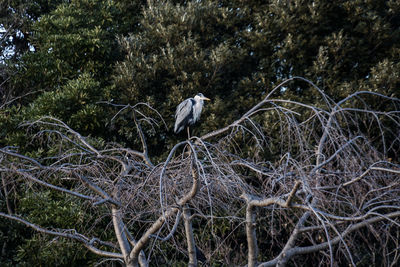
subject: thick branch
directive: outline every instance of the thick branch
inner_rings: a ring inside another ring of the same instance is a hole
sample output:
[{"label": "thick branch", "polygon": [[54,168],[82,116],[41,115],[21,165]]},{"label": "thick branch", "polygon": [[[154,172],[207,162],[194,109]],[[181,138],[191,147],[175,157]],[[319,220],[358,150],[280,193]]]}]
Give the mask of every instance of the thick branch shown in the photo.
[{"label": "thick branch", "polygon": [[[137,261],[138,256],[139,252],[143,249],[151,237],[156,232],[161,228],[164,223],[166,219],[176,214],[180,209],[176,207],[171,207],[153,223],[151,227],[145,232],[131,251],[130,256],[130,260]],[[199,186],[199,179],[197,171],[192,167],[192,174],[193,182],[191,190],[185,195],[177,202],[178,206],[183,206],[189,201],[194,198],[198,190]],[[197,162],[197,158],[195,161]],[[195,157],[195,152],[194,155]]]},{"label": "thick branch", "polygon": [[255,222],[256,216],[253,210],[253,205],[249,204],[248,204],[246,208],[246,232],[248,248],[248,266],[251,267],[255,267],[257,264],[258,249],[256,232],[255,227]]},{"label": "thick branch", "polygon": [[[243,193],[241,197],[245,199],[247,203],[246,212],[246,232],[248,247],[248,266],[251,267],[257,266],[257,259],[258,253],[257,238],[255,228],[255,222],[256,216],[253,210],[255,206],[261,207],[270,206],[268,205],[276,204],[281,206],[287,208],[291,206],[291,202],[299,187],[301,182],[297,181],[290,193],[286,201],[281,198],[275,197],[264,199],[259,199],[254,196]],[[304,205],[293,205],[299,208],[309,209]]]},{"label": "thick branch", "polygon": [[164,242],[169,240],[175,233],[177,229],[181,218],[182,212],[180,211],[179,210],[176,216],[175,222],[170,232],[167,236],[162,238],[157,235],[151,235],[151,237]]},{"label": "thick branch", "polygon": [[285,206],[288,207],[291,205],[291,202],[297,191],[301,183],[300,181],[297,181],[289,195],[285,203]]},{"label": "thick branch", "polygon": [[189,208],[186,204],[183,210],[183,214],[185,230],[186,237],[188,249],[189,262],[188,265],[190,267],[196,267],[197,265],[196,247],[194,237],[191,219],[191,213]]},{"label": "thick branch", "polygon": [[113,206],[112,209],[112,219],[115,233],[120,247],[122,252],[123,257],[126,263],[129,262],[129,253],[131,249],[129,242],[124,229],[125,227],[122,221],[122,217],[121,212],[118,208]]},{"label": "thick branch", "polygon": [[119,253],[110,252],[102,250],[99,249],[92,245],[96,242],[92,242],[91,240],[96,240],[94,239],[90,239],[80,234],[74,234],[49,230],[41,227],[35,224],[29,222],[19,217],[12,215],[10,215],[0,212],[0,216],[22,223],[29,227],[30,227],[36,231],[47,234],[66,238],[75,240],[80,242],[87,248],[94,253],[101,256],[106,257],[119,258],[123,258],[123,255]]},{"label": "thick branch", "polygon": [[298,204],[291,204],[293,198],[299,187],[301,183],[300,181],[297,181],[288,196],[287,200],[285,201],[280,197],[273,197],[262,199],[250,194],[243,194],[242,193],[241,198],[245,199],[247,203],[247,205],[260,207],[264,207],[275,204],[281,206],[285,208],[292,207],[307,210],[311,209],[306,205]]},{"label": "thick branch", "polygon": [[[148,264],[147,259],[143,250],[141,250],[139,254],[139,256],[138,261],[141,267],[148,267]],[[125,233],[132,247],[134,247],[137,243],[137,242],[129,231],[125,227]]]},{"label": "thick branch", "polygon": [[293,231],[285,245],[278,257],[276,262],[274,265],[281,267],[286,265],[286,261],[281,259],[287,254],[287,251],[293,247],[295,243],[295,242],[298,237],[300,233],[300,230],[308,219],[311,214],[311,212],[307,211],[302,216],[297,223],[294,230]]}]

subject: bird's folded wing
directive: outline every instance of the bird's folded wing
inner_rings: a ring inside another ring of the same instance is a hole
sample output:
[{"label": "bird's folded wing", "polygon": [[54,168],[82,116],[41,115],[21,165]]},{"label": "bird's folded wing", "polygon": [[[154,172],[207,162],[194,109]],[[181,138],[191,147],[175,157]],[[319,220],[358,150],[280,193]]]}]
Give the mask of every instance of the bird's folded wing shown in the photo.
[{"label": "bird's folded wing", "polygon": [[186,99],[186,100],[179,104],[176,110],[175,117],[175,131],[179,128],[183,121],[186,125],[189,121],[190,120],[194,119],[189,117],[192,116],[192,109],[194,104],[193,103],[192,99]]}]

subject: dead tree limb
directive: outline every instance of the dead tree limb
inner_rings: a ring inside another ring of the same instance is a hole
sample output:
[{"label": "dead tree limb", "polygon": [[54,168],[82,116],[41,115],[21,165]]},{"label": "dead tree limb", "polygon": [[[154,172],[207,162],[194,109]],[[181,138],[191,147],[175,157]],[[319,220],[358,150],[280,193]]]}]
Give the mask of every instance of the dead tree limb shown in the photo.
[{"label": "dead tree limb", "polygon": [[[28,134],[32,134],[32,143],[54,148],[43,158],[35,158],[17,152],[19,148],[7,147],[0,149],[0,166],[3,188],[7,189],[5,183],[28,182],[30,190],[52,189],[77,201],[85,211],[102,218],[111,218],[110,223],[115,243],[86,237],[71,230],[49,230],[12,214],[0,213],[1,217],[20,222],[39,232],[76,240],[98,255],[123,261],[127,266],[149,266],[152,255],[159,248],[157,257],[163,254],[161,242],[168,242],[176,248],[176,255],[189,254],[189,265],[196,266],[197,261],[195,240],[213,237],[214,241],[204,245],[210,257],[217,257],[227,265],[270,266],[285,266],[295,255],[303,255],[302,261],[314,260],[306,255],[320,251],[315,261],[333,265],[336,257],[344,255],[351,264],[356,265],[352,252],[355,233],[365,239],[361,228],[366,227],[382,243],[389,243],[382,258],[394,264],[400,257],[393,244],[398,247],[399,219],[400,166],[389,157],[399,146],[400,138],[396,137],[391,141],[384,135],[397,133],[400,126],[399,100],[370,92],[358,92],[338,102],[333,101],[309,80],[299,77],[294,77],[276,86],[266,97],[233,123],[204,135],[176,144],[165,159],[157,158],[158,164],[153,163],[147,144],[144,124],[148,122],[154,131],[156,120],[139,110],[139,106],[148,108],[159,117],[158,113],[146,104],[128,105],[112,105],[120,108],[112,120],[125,111],[133,112],[133,126],[137,131],[138,150],[126,148],[114,143],[102,144],[83,136],[58,119],[47,116],[25,124]],[[294,80],[304,81],[317,91],[319,102],[312,104],[272,97],[283,86]],[[373,111],[362,101],[365,96],[383,99],[393,104],[394,109],[389,111]],[[232,252],[230,240],[245,223],[246,242],[236,252]],[[229,225],[233,221],[238,222],[223,239],[218,236],[219,227],[215,227],[216,221]],[[191,220],[195,216],[204,220],[204,229],[197,235]],[[255,226],[259,220],[266,224],[267,230]],[[367,135],[369,128],[377,129],[378,134]],[[266,244],[273,244],[270,251],[264,251]],[[178,227],[183,212],[184,227]],[[186,242],[174,237],[186,235]],[[238,253],[247,249],[247,257]],[[229,258],[233,253],[236,257],[234,262]],[[257,262],[267,257],[267,262]],[[242,212],[246,208],[245,220]]]},{"label": "dead tree limb", "polygon": [[189,208],[187,204],[183,208],[183,216],[185,229],[186,239],[187,243],[189,260],[188,265],[190,267],[196,267],[197,265],[196,247],[194,237],[193,229],[191,219],[191,213]]},{"label": "dead tree limb", "polygon": [[[123,258],[123,254],[107,251],[105,251],[95,247],[94,244],[95,242],[91,240],[98,240],[96,239],[91,239],[86,237],[81,234],[75,233],[73,234],[68,232],[67,230],[61,231],[48,230],[37,225],[29,222],[21,218],[14,215],[11,215],[0,212],[0,216],[9,219],[22,223],[38,232],[46,234],[51,235],[62,237],[69,239],[75,240],[83,244],[87,248],[94,253],[98,255],[106,257],[119,258]],[[105,245],[108,242],[98,242]]]}]

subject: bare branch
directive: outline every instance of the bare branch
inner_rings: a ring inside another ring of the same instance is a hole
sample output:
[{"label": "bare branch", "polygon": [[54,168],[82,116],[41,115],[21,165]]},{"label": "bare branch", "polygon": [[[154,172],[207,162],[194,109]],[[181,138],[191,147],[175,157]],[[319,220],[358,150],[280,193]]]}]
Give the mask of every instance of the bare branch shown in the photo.
[{"label": "bare branch", "polygon": [[75,131],[62,121],[53,117],[49,116],[45,116],[35,121],[28,123],[20,125],[23,126],[32,126],[36,124],[39,124],[53,126],[63,128],[73,135],[74,136],[91,151],[100,157],[101,155],[97,149],[96,149],[87,142],[84,137],[77,132]]},{"label": "bare branch", "polygon": [[[356,265],[354,238],[367,239],[365,232],[372,233],[384,248],[381,257],[389,264],[400,258],[398,237],[400,197],[399,166],[393,156],[397,154],[400,143],[399,132],[400,123],[399,100],[369,92],[356,93],[336,103],[311,81],[301,77],[293,77],[278,85],[263,99],[230,125],[198,137],[175,144],[166,158],[150,158],[145,125],[156,131],[163,120],[159,113],[146,104],[128,105],[108,104],[119,109],[111,121],[124,112],[132,112],[134,127],[138,134],[137,139],[141,144],[140,151],[132,150],[115,143],[94,146],[89,138],[82,136],[58,119],[47,117],[26,124],[33,144],[56,147],[39,159],[18,154],[15,147],[0,148],[0,169],[4,188],[23,178],[41,186],[80,198],[87,209],[99,221],[112,217],[106,231],[113,231],[115,243],[87,238],[71,230],[54,232],[73,235],[75,239],[95,251],[100,246],[119,251],[117,259],[128,266],[148,266],[153,253],[167,257],[160,242],[168,242],[168,246],[176,248],[177,255],[189,253],[189,265],[195,266],[197,262],[195,239],[202,243],[202,250],[207,249],[207,254],[226,265],[243,264],[242,258],[247,257],[248,267],[260,264],[258,260],[268,258],[261,266],[285,266],[294,256],[320,251],[310,264],[317,263],[334,266],[336,258],[344,255],[348,263]],[[273,96],[293,80],[305,82],[318,96],[317,103],[304,103]],[[370,110],[366,97],[387,100],[392,106],[383,111]],[[244,224],[247,237],[247,256],[240,240],[231,241]],[[230,233],[221,237],[219,224],[231,225]],[[36,230],[55,235],[43,227],[20,221]],[[192,218],[197,218],[203,227],[199,232],[195,228]],[[303,264],[311,258],[296,257],[296,264]],[[90,233],[95,227],[87,224],[82,232]],[[258,251],[267,243],[272,245],[270,251]],[[178,227],[183,210],[185,229]],[[186,240],[172,237],[186,235]],[[367,232],[358,230],[367,225]],[[264,227],[256,227],[259,220]],[[105,203],[107,208],[96,208]],[[202,242],[211,237],[213,242]],[[40,190],[39,186],[30,190]],[[142,110],[150,111],[151,116]]]},{"label": "bare branch", "polygon": [[288,197],[285,203],[285,206],[288,207],[291,205],[292,200],[296,193],[299,188],[299,187],[301,184],[301,182],[300,181],[296,181],[296,183],[293,188]]},{"label": "bare branch", "polygon": [[162,238],[157,235],[151,235],[152,238],[156,238],[157,239],[164,242],[169,240],[175,234],[177,229],[179,225],[182,214],[183,213],[179,210],[176,216],[175,222],[171,230],[168,235],[163,238]]},{"label": "bare branch", "polygon": [[99,205],[106,202],[109,202],[114,205],[118,207],[122,204],[112,198],[103,190],[98,186],[89,181],[90,180],[86,178],[82,175],[77,174],[79,175],[78,176],[82,181],[84,183],[91,189],[103,198],[103,199],[100,200],[94,203],[94,205]]},{"label": "bare branch", "polygon": [[185,230],[186,238],[188,249],[188,253],[189,259],[188,266],[191,267],[196,267],[197,265],[196,247],[194,237],[192,224],[191,219],[191,213],[189,208],[186,204],[183,210],[183,214]]},{"label": "bare branch", "polygon": [[0,149],[0,153],[2,153],[11,156],[23,159],[28,161],[32,163],[37,167],[42,169],[46,167],[41,164],[41,163],[36,160],[26,156],[24,156],[20,154],[4,149]]},{"label": "bare branch", "polygon": [[143,155],[143,157],[146,163],[150,166],[154,166],[149,158],[148,154],[148,150],[146,140],[143,132],[139,122],[137,120],[136,113],[134,109],[133,114],[133,116],[136,127],[139,133],[140,138],[142,143]]},{"label": "bare branch", "polygon": [[22,223],[36,231],[47,234],[52,235],[58,236],[78,241],[95,254],[106,257],[119,258],[123,258],[121,254],[120,253],[110,252],[98,249],[94,245],[95,242],[91,242],[91,239],[87,238],[80,234],[73,234],[65,232],[55,231],[46,229],[34,224],[27,221],[19,217],[12,215],[10,215],[0,212],[0,216]]},{"label": "bare branch", "polygon": [[121,210],[117,209],[116,207],[112,207],[112,219],[116,236],[122,252],[123,257],[125,262],[129,262],[129,252],[131,251],[131,247],[129,243],[128,239],[126,235],[125,226],[122,220],[122,217]]},{"label": "bare branch", "polygon": [[347,186],[352,184],[360,180],[365,176],[372,170],[375,170],[389,172],[393,173],[400,174],[400,170],[391,169],[387,168],[379,167],[374,167],[372,166],[369,168],[363,173],[359,176],[343,184],[343,186]]},{"label": "bare branch", "polygon": [[[135,262],[137,258],[140,251],[145,245],[149,240],[151,236],[161,228],[164,223],[166,219],[176,214],[180,210],[177,208],[170,208],[154,222],[150,228],[144,233],[132,250],[130,254],[130,259]],[[191,190],[185,195],[180,199],[176,202],[179,206],[183,206],[195,196],[198,190],[199,184],[198,172],[192,169],[192,176],[193,182]],[[197,162],[197,158],[195,156],[195,162]]]},{"label": "bare branch", "polygon": [[93,201],[96,199],[93,197],[89,196],[73,191],[57,186],[51,184],[43,181],[29,174],[29,173],[13,169],[12,169],[7,170],[7,171],[15,173],[20,176],[27,179],[46,187],[74,196],[80,198],[87,200]]},{"label": "bare branch", "polygon": [[[358,223],[352,225],[345,230],[341,235],[336,237],[329,242],[326,242],[319,244],[306,247],[296,247],[291,249],[286,252],[284,256],[280,259],[277,258],[268,262],[263,263],[257,266],[263,267],[274,266],[281,260],[287,261],[294,256],[302,254],[307,254],[325,249],[329,246],[329,244],[335,245],[339,243],[342,239],[344,237],[352,232],[361,228],[380,221],[385,220],[385,218],[381,216],[377,216]],[[393,212],[386,215],[387,218],[393,218],[400,217],[400,212]]]}]

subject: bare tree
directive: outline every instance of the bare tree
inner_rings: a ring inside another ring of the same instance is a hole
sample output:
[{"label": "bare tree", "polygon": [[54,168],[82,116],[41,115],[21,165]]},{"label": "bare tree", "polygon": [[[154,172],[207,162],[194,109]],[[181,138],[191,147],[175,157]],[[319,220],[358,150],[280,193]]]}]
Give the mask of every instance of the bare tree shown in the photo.
[{"label": "bare tree", "polygon": [[[86,206],[89,212],[100,217],[109,216],[115,240],[102,240],[91,232],[78,233],[76,229],[50,229],[34,224],[10,208],[7,213],[0,212],[0,216],[20,222],[42,233],[75,240],[94,253],[120,262],[127,266],[147,266],[157,245],[168,242],[178,251],[187,253],[189,266],[197,266],[200,248],[206,251],[206,259],[212,263],[213,257],[225,241],[213,234],[213,226],[219,219],[228,224],[234,219],[238,226],[233,231],[245,231],[247,239],[247,259],[241,259],[249,266],[284,266],[294,258],[317,253],[320,264],[333,266],[339,256],[345,256],[348,262],[354,266],[355,237],[364,235],[362,230],[370,232],[384,244],[390,242],[395,247],[385,246],[382,251],[384,266],[394,266],[399,260],[400,254],[398,241],[400,209],[400,166],[387,157],[399,148],[400,100],[369,92],[358,92],[338,102],[333,101],[311,82],[301,77],[294,77],[277,86],[260,102],[232,124],[204,135],[176,144],[162,162],[155,164],[149,154],[145,135],[141,127],[143,123],[153,124],[157,121],[140,111],[140,107],[148,105],[122,106],[116,116],[126,109],[131,111],[142,146],[140,152],[113,144],[101,146],[84,137],[56,118],[46,117],[25,124],[29,132],[35,133],[32,140],[49,142],[58,149],[57,154],[47,158],[35,159],[19,153],[16,148],[7,147],[0,149],[0,169],[3,183],[2,187],[6,201],[8,184],[26,182],[36,184],[35,191],[44,187],[78,199]],[[282,86],[295,79],[303,80],[312,86],[321,101],[314,105],[272,97]],[[388,111],[370,110],[365,99],[370,97],[387,102]],[[211,231],[216,245],[199,244],[196,231]],[[275,247],[266,252],[259,249],[259,244],[269,242]],[[207,223],[198,230],[193,221],[197,218]],[[266,222],[262,236],[258,234],[261,222]],[[376,135],[368,135],[368,129],[380,129]],[[269,131],[273,126],[279,131]],[[265,261],[265,255],[273,256]],[[108,209],[99,209],[104,204]]]}]

